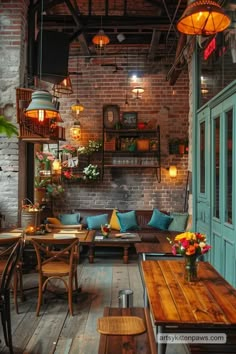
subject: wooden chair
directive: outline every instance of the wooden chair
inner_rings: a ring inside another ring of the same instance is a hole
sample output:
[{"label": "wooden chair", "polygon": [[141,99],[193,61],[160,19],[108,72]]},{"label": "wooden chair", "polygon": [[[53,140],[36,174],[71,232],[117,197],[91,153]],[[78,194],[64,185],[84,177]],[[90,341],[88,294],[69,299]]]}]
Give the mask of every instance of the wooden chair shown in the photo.
[{"label": "wooden chair", "polygon": [[[43,292],[46,290],[48,282],[53,279],[59,279],[63,282],[68,294],[68,304],[70,313],[73,317],[73,308],[72,301],[73,289],[78,291],[77,268],[79,256],[78,255],[79,238],[70,238],[62,239],[37,237],[39,238],[32,238],[31,240],[36,252],[38,265],[37,268],[39,275],[39,281],[38,300],[36,312],[37,317],[39,314],[43,296]],[[73,288],[73,281],[74,283],[74,289]]]},{"label": "wooden chair", "polygon": [[[24,300],[23,287],[22,262],[22,258],[21,260],[22,253],[21,253],[20,257],[15,269],[13,277],[13,285],[12,283],[14,300],[15,309],[17,314],[19,313],[18,308],[18,303],[17,298],[18,292],[19,290],[22,302]],[[5,237],[1,239],[0,240],[0,277],[1,277],[9,256],[15,243],[20,237],[21,236],[17,237]],[[21,252],[24,252],[23,251],[23,247],[22,245]]]},{"label": "wooden chair", "polygon": [[15,237],[9,238],[0,239],[0,246],[2,250],[5,245],[5,251],[1,251],[1,256],[5,258],[6,254],[8,257],[3,270],[1,274],[0,291],[0,305],[1,321],[2,323],[5,342],[8,347],[11,354],[13,353],[12,337],[11,330],[11,323],[10,300],[10,294],[11,282],[13,277],[22,252],[22,245],[23,245],[21,237]]}]

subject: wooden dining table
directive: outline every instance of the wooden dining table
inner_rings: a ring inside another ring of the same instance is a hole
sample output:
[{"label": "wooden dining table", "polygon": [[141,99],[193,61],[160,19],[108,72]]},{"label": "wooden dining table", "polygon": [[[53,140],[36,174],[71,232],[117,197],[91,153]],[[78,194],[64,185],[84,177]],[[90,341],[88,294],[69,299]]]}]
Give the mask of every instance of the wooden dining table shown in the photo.
[{"label": "wooden dining table", "polygon": [[194,282],[189,282],[184,279],[184,262],[180,260],[147,260],[141,262],[145,292],[145,296],[156,328],[158,347],[158,354],[165,353],[166,344],[158,341],[159,335],[168,332],[177,332],[181,331],[185,333],[204,332],[208,329],[217,333],[227,333],[228,330],[236,334],[236,289],[229,284],[214,268],[209,262],[199,262],[198,267],[198,279]]}]

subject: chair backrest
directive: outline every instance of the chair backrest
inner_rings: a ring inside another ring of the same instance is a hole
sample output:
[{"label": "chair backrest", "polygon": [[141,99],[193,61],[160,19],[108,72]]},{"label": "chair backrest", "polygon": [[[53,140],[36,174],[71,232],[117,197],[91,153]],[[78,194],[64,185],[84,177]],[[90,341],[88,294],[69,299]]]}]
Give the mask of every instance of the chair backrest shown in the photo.
[{"label": "chair backrest", "polygon": [[78,262],[78,252],[79,238],[72,238],[58,239],[51,237],[49,238],[39,237],[37,238],[31,238],[31,241],[35,249],[37,257],[38,267],[39,272],[42,266],[42,265],[50,262],[63,261],[69,263],[72,269]]},{"label": "chair backrest", "polygon": [[11,280],[22,253],[22,249],[23,245],[22,239],[19,235],[19,237],[16,237],[0,239],[0,259],[5,259],[6,263],[3,271],[1,275],[0,288],[1,293],[5,290],[10,288]]}]

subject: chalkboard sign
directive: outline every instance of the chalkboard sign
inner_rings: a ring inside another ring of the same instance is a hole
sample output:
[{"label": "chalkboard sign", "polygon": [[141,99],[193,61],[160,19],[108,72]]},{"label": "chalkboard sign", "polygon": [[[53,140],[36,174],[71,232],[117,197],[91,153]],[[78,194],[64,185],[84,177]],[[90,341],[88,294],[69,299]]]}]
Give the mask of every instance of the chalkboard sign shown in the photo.
[{"label": "chalkboard sign", "polygon": [[137,112],[125,112],[123,113],[122,122],[122,128],[132,129],[136,129],[137,127]]}]

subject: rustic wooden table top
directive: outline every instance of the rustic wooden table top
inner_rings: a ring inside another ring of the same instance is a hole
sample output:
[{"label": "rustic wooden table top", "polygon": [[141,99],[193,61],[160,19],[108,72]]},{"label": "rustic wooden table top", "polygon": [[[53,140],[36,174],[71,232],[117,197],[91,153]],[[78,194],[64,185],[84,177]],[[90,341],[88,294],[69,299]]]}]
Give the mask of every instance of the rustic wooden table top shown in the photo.
[{"label": "rustic wooden table top", "polygon": [[155,325],[171,325],[175,324],[181,326],[214,326],[225,327],[232,326],[236,327],[236,289],[231,286],[208,262],[199,262],[198,269],[198,281],[191,283],[187,282],[184,278],[184,262],[180,260],[161,260],[157,261],[153,260],[141,261],[141,266],[148,298]]}]

